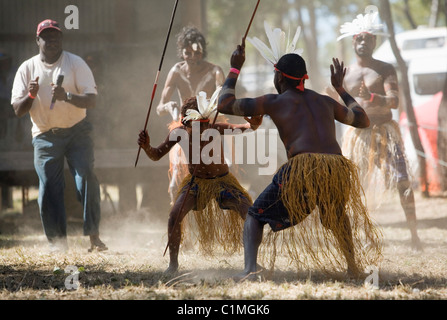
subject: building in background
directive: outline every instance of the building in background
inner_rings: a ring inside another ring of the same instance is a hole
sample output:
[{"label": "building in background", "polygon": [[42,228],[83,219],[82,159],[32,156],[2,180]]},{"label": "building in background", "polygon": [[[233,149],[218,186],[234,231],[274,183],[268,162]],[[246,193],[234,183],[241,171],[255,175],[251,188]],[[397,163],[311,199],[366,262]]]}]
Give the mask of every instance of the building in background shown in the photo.
[{"label": "building in background", "polygon": [[[71,25],[65,21],[71,14],[65,12],[66,6],[75,5],[79,14],[79,29],[64,29],[64,49],[83,57],[92,69],[98,88],[97,107],[89,111],[88,116],[94,127],[95,157],[95,169],[101,184],[119,186],[119,206],[124,211],[137,209],[138,204],[136,186],[146,186],[140,205],[150,207],[152,212],[163,212],[166,217],[169,209],[167,162],[152,162],[144,157],[140,157],[137,167],[134,166],[138,150],[137,139],[138,133],[144,126],[156,73],[158,69],[175,1],[141,0],[44,0],[38,1],[16,0],[0,0],[0,51],[11,55],[13,67],[17,67],[25,60],[38,53],[35,37],[36,27],[40,21],[49,18],[59,21],[62,27]],[[25,188],[39,185],[34,169],[29,117],[19,118],[13,116],[8,118],[4,135],[0,136],[0,185],[3,191],[16,185]],[[188,0],[186,4],[180,0],[159,81],[163,85],[170,66],[177,62],[175,36],[184,25],[192,24],[202,28],[204,0]],[[151,109],[148,130],[154,142],[166,138],[168,119],[162,119]],[[67,214],[81,212],[76,199],[71,200],[72,210],[67,207]],[[157,104],[162,91],[157,91],[153,105]],[[67,189],[71,188],[71,177],[67,175]],[[156,188],[149,186],[152,181],[158,182]],[[67,197],[75,193],[68,190]]]}]

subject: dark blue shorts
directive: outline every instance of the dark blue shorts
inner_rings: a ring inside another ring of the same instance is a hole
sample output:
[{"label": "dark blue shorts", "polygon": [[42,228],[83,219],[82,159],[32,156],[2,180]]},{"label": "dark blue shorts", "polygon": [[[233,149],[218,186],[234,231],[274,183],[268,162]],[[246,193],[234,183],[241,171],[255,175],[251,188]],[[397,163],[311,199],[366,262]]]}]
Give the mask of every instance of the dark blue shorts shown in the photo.
[{"label": "dark blue shorts", "polygon": [[[297,223],[292,223],[289,218],[289,214],[281,199],[281,195],[283,182],[282,180],[283,174],[290,170],[286,163],[278,171],[274,176],[271,182],[258,197],[249,209],[248,213],[261,223],[270,225],[271,229],[276,232],[290,227]],[[300,194],[305,195],[305,190]],[[308,213],[312,212],[308,209]]]},{"label": "dark blue shorts", "polygon": [[[244,193],[236,188],[230,188],[226,183],[220,183],[216,181],[216,184],[220,184],[215,187],[220,189],[217,197],[215,199],[221,209],[228,210],[234,209],[225,204],[231,203],[244,202],[251,203],[251,199],[247,198]],[[199,192],[199,185],[194,181],[190,189],[189,194],[197,196]],[[182,188],[181,193],[186,192],[189,187],[190,181]],[[197,205],[192,210],[198,210]]]}]

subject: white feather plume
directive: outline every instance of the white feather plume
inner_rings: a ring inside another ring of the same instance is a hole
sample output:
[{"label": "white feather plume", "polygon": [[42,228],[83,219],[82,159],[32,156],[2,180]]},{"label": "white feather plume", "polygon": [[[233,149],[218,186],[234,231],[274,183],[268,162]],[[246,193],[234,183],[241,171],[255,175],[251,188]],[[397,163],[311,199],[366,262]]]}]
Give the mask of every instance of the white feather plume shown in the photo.
[{"label": "white feather plume", "polygon": [[376,35],[381,35],[388,36],[387,33],[382,32],[383,28],[383,24],[379,24],[375,22],[379,14],[378,9],[376,6],[371,5],[366,7],[365,11],[365,15],[360,14],[351,22],[346,22],[340,27],[340,31],[341,35],[337,38],[337,41],[349,36],[353,36],[359,34],[363,32],[367,32]]},{"label": "white feather plume", "polygon": [[279,28],[272,29],[268,23],[264,20],[264,27],[266,35],[270,45],[269,48],[263,41],[256,37],[250,38],[249,36],[247,39],[260,53],[263,57],[265,59],[272,64],[276,64],[281,57],[286,54],[291,53],[302,54],[303,50],[296,47],[301,32],[301,28],[299,25],[296,31],[292,40],[290,40],[290,30],[286,39],[286,33]]},{"label": "white feather plume", "polygon": [[184,121],[207,119],[209,119],[212,114],[216,112],[219,94],[222,88],[220,85],[215,91],[209,101],[206,96],[206,92],[202,91],[196,96],[197,102],[198,111],[193,109],[189,109],[185,112],[185,116],[183,120]]}]

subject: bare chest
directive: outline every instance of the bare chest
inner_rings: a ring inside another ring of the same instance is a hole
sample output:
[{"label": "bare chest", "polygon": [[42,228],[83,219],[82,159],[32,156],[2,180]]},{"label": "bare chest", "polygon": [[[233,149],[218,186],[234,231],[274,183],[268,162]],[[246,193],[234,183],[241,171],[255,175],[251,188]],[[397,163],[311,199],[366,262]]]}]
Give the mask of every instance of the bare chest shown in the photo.
[{"label": "bare chest", "polygon": [[363,85],[371,92],[379,93],[384,91],[384,80],[381,74],[373,69],[369,68],[354,68],[349,70],[345,77],[345,88],[351,95],[355,96],[359,96],[360,89]]},{"label": "bare chest", "polygon": [[205,91],[209,97],[215,91],[216,87],[216,83],[214,73],[212,69],[204,68],[196,71],[192,70],[192,71],[183,70],[180,72],[179,79],[177,86],[183,99],[193,96],[197,95],[201,91]]}]

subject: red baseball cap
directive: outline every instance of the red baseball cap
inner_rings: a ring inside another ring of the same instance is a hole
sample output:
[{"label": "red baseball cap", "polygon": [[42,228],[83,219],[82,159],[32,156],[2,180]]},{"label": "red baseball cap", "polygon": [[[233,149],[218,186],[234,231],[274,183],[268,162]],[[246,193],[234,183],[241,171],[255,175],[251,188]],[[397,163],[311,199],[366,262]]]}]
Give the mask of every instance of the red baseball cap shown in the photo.
[{"label": "red baseball cap", "polygon": [[62,31],[59,26],[59,23],[56,21],[50,19],[46,19],[38,24],[37,29],[37,36],[39,36],[42,31],[50,28],[58,30],[58,31],[62,32]]}]

